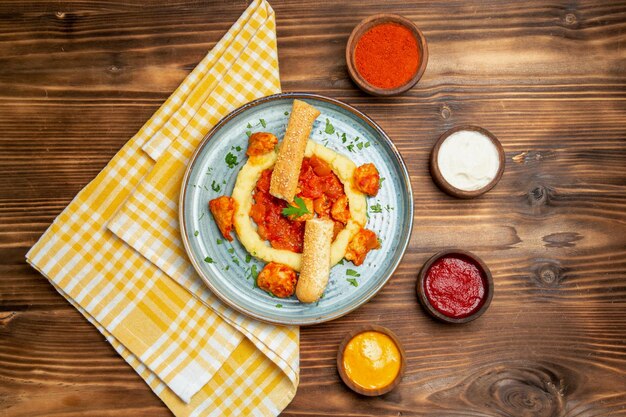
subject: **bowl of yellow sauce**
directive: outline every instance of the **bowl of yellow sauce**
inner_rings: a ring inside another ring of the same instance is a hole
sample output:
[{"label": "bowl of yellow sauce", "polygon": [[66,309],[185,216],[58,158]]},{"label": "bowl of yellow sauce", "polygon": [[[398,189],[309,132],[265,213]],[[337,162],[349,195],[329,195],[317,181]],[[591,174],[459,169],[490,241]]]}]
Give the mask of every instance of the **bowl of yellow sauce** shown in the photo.
[{"label": "bowl of yellow sauce", "polygon": [[370,396],[376,396],[389,392],[399,384],[405,369],[405,354],[400,342],[396,335],[390,330],[384,327],[375,325],[371,325],[362,327],[351,332],[346,336],[340,345],[337,357],[337,366],[339,374],[346,385],[359,394]]}]

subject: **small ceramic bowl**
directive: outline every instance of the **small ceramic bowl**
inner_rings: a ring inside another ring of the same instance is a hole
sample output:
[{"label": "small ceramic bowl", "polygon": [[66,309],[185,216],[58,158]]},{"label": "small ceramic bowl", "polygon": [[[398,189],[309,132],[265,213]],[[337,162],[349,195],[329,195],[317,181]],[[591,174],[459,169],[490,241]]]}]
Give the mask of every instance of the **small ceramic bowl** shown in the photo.
[{"label": "small ceramic bowl", "polygon": [[[376,325],[367,325],[358,328],[348,333],[339,346],[337,357],[337,367],[340,377],[347,386],[354,391],[362,395],[369,396],[376,396],[384,394],[394,389],[400,382],[405,371],[406,363],[405,352],[400,341],[392,331],[384,327]],[[382,333],[390,337],[393,341],[399,350],[401,359],[400,368],[396,377],[390,384],[384,387],[376,389],[368,389],[356,384],[350,379],[345,370],[343,363],[344,355],[344,351],[348,343],[357,335],[368,331],[372,331]]]},{"label": "small ceramic bowl", "polygon": [[[489,308],[493,296],[494,288],[494,284],[492,275],[486,264],[477,256],[470,252],[459,249],[449,249],[437,253],[433,256],[424,264],[419,273],[416,288],[417,295],[420,303],[427,313],[434,318],[447,323],[460,324],[469,322],[478,318]],[[455,318],[447,316],[435,308],[429,301],[425,293],[425,278],[432,264],[439,259],[449,255],[457,255],[468,258],[482,270],[485,281],[485,297],[482,305],[475,311],[468,316],[460,318]]]},{"label": "small ceramic bowl", "polygon": [[[369,94],[377,96],[391,96],[398,95],[405,92],[414,86],[422,76],[426,68],[428,59],[428,51],[426,39],[422,33],[413,22],[401,16],[393,14],[376,14],[363,20],[353,29],[346,46],[346,60],[348,72],[351,78],[360,89]],[[373,27],[385,23],[396,23],[410,29],[418,43],[419,61],[419,66],[414,76],[405,84],[395,88],[389,89],[380,88],[369,83],[361,76],[357,70],[355,60],[355,51],[357,43],[363,34]]]},{"label": "small ceramic bowl", "polygon": [[[494,187],[502,177],[505,167],[505,152],[500,142],[495,135],[482,127],[470,125],[463,125],[451,129],[442,134],[436,142],[432,149],[430,157],[430,172],[433,179],[440,189],[452,196],[465,199],[474,198],[479,196],[485,193]],[[493,180],[483,187],[476,190],[469,191],[460,189],[453,186],[443,177],[438,164],[439,149],[445,140],[454,133],[465,130],[474,131],[480,133],[490,139],[497,149],[499,157],[499,168]]]}]

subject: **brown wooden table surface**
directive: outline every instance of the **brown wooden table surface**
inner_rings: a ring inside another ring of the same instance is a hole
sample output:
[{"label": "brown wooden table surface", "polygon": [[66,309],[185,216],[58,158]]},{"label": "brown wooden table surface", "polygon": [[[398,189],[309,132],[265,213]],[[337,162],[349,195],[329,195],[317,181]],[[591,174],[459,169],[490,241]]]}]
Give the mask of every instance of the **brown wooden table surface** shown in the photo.
[{"label": "brown wooden table surface", "polygon": [[[385,416],[416,415],[467,416],[583,416],[626,415],[626,2],[589,1],[503,1],[419,3],[368,0],[308,2],[274,0],[283,91],[311,91],[344,100],[371,115],[388,133],[405,157],[414,190],[415,224],[409,249],[397,272],[375,300],[335,322],[301,329],[301,381],[298,393],[283,415]],[[170,412],[96,330],[23,260],[26,252],[61,211],[153,113],[247,6],[245,1],[196,2],[163,0],[158,2],[30,1],[0,2],[0,416],[167,416]],[[347,77],[343,46],[358,20],[377,12],[397,12],[415,21],[429,40],[430,60],[421,83],[400,98],[379,99],[363,95]],[[418,305],[414,290],[418,269],[432,253],[452,245],[479,253],[495,276],[495,295],[489,311],[476,322],[461,326],[440,325],[427,317]],[[464,122],[481,125],[500,137],[506,152],[506,172],[497,187],[481,198],[465,202],[446,196],[435,187],[428,173],[427,159],[432,144],[444,130]],[[339,340],[356,325],[368,323],[386,325],[400,335],[408,356],[408,369],[399,388],[379,398],[362,398],[341,384],[334,363]]]}]

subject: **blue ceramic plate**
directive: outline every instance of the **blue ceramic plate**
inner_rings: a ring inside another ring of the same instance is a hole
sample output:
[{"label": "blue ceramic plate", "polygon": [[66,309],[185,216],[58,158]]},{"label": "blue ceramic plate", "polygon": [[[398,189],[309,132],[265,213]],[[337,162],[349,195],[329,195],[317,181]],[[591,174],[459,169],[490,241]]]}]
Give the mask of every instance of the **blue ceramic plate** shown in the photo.
[{"label": "blue ceramic plate", "polygon": [[[408,173],[400,154],[382,129],[364,114],[342,102],[318,95],[299,93],[284,93],[258,99],[241,107],[220,121],[202,142],[191,159],[182,184],[180,204],[180,217],[182,237],[190,259],[198,273],[213,292],[226,304],[252,317],[277,324],[306,325],[328,321],[349,313],[368,301],[383,287],[398,266],[409,242],[413,217],[413,199]],[[208,209],[208,201],[221,195],[231,195],[240,168],[246,162],[247,132],[270,131],[279,138],[283,138],[294,98],[304,100],[322,112],[316,121],[310,138],[346,156],[358,165],[372,161],[384,179],[378,195],[368,199],[368,221],[366,227],[375,231],[382,241],[382,248],[369,253],[363,265],[356,267],[346,260],[332,268],[329,283],[321,300],[311,304],[300,303],[295,296],[287,299],[274,298],[255,286],[255,276],[263,267],[264,263],[252,257],[236,238],[232,243],[223,239]]]}]

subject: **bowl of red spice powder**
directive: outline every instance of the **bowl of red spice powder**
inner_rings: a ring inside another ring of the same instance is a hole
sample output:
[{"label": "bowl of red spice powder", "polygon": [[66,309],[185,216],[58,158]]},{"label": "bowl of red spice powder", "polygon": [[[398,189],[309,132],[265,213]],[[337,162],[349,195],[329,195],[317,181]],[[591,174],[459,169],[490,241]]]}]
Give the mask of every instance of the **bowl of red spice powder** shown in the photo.
[{"label": "bowl of red spice powder", "polygon": [[392,14],[377,14],[363,20],[355,27],[351,34],[346,47],[346,59],[349,75],[358,87],[369,94],[379,96],[391,96],[403,93],[413,87],[419,80],[425,71],[428,59],[428,51],[425,37],[413,22],[401,16]]},{"label": "bowl of red spice powder", "polygon": [[416,288],[419,301],[427,313],[440,321],[457,324],[466,323],[480,317],[488,308],[492,300],[494,289],[493,277],[488,267],[479,257],[467,251],[456,249],[449,249],[436,254],[426,262],[419,273]]}]

